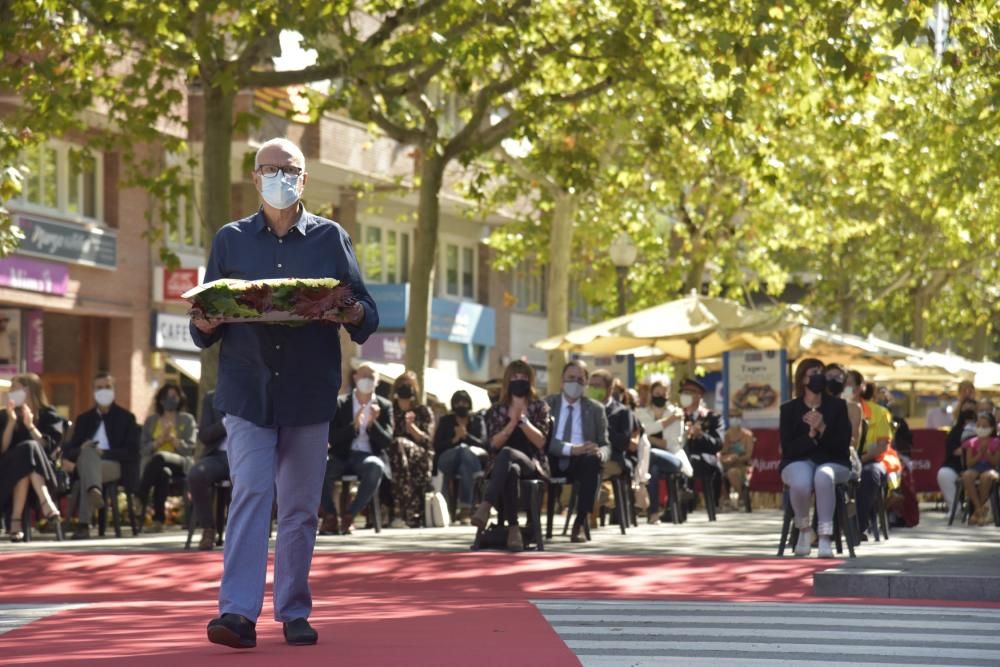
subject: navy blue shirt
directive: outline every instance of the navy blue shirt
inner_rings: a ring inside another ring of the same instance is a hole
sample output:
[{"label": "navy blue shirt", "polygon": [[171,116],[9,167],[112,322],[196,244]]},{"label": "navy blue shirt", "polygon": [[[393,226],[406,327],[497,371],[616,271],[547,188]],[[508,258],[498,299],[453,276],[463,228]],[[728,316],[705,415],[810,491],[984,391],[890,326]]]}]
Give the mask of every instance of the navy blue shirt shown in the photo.
[{"label": "navy blue shirt", "polygon": [[[253,323],[231,323],[220,325],[208,336],[191,324],[191,335],[197,346],[205,348],[221,340],[218,376],[214,405],[220,412],[240,417],[262,427],[301,426],[331,421],[336,411],[341,379],[340,325],[332,322],[313,322],[295,326]],[[222,278],[250,280],[270,278],[334,278],[348,285],[366,313],[359,327],[344,325],[354,342],[361,344],[377,329],[379,320],[376,305],[363,284],[350,237],[338,223],[310,214],[303,208],[299,221],[282,239],[270,231],[262,210],[247,218],[227,224],[215,236],[205,275],[206,282]]]}]

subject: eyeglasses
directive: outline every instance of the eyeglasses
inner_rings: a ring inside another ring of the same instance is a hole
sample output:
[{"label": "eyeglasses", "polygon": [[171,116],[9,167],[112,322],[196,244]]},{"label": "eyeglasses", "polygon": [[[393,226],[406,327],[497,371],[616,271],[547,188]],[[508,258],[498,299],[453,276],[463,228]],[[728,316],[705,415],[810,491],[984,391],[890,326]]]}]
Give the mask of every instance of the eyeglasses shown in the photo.
[{"label": "eyeglasses", "polygon": [[289,175],[297,177],[301,175],[304,171],[300,168],[295,166],[260,165],[256,168],[256,172],[265,177],[274,177],[280,172],[285,175]]}]

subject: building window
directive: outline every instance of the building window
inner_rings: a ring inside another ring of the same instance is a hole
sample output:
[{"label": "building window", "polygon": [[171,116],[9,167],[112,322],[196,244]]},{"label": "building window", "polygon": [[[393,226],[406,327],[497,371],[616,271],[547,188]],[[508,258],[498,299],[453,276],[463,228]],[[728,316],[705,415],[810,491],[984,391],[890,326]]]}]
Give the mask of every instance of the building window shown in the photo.
[{"label": "building window", "polygon": [[515,300],[513,306],[517,311],[532,313],[546,313],[546,287],[544,267],[533,261],[528,260],[520,263],[512,272],[512,294]]},{"label": "building window", "polygon": [[101,194],[103,190],[103,162],[100,153],[86,156],[77,148],[69,144],[53,141],[33,147],[22,155],[22,162],[25,168],[22,192],[17,200],[23,207],[65,218],[95,222],[103,220]]},{"label": "building window", "polygon": [[410,250],[411,236],[410,232],[369,224],[361,224],[361,244],[359,256],[362,270],[365,280],[377,283],[404,283],[409,281]]},{"label": "building window", "polygon": [[474,244],[460,244],[445,242],[443,246],[444,262],[444,280],[443,291],[445,296],[462,299],[475,300],[476,296],[476,249]]},{"label": "building window", "polygon": [[597,308],[588,303],[574,281],[571,281],[568,298],[569,304],[569,317],[571,321],[585,322],[588,323],[593,322],[597,314]]}]

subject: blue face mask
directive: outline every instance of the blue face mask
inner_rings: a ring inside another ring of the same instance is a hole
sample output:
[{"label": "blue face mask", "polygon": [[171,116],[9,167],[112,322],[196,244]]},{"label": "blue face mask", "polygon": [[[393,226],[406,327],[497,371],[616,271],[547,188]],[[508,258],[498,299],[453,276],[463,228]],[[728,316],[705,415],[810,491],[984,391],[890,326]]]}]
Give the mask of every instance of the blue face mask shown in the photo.
[{"label": "blue face mask", "polygon": [[261,195],[265,202],[276,209],[285,209],[294,205],[298,202],[300,194],[298,188],[299,176],[288,174],[281,171],[270,177],[261,175]]}]

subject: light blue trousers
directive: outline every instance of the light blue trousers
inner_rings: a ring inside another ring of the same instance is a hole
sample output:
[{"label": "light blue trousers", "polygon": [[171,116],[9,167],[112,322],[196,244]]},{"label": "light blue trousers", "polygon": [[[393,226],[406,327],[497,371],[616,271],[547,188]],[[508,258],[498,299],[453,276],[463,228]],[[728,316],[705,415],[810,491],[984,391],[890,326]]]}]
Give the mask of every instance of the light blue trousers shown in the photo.
[{"label": "light blue trousers", "polygon": [[238,417],[227,415],[224,420],[228,438],[227,447],[233,488],[224,549],[224,569],[219,596],[220,613],[236,613],[256,622],[262,610],[267,567],[270,521],[276,486],[277,490],[277,533],[274,572],[273,603],[275,620],[281,622],[308,617],[312,606],[308,578],[315,541],[318,520],[317,515],[327,458],[328,423],[296,427],[263,428]]}]

